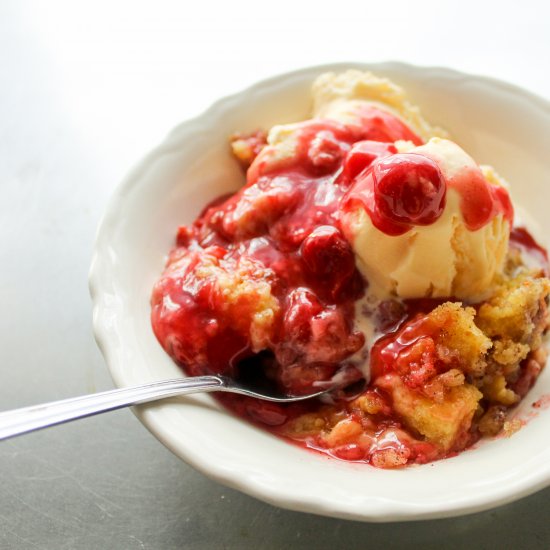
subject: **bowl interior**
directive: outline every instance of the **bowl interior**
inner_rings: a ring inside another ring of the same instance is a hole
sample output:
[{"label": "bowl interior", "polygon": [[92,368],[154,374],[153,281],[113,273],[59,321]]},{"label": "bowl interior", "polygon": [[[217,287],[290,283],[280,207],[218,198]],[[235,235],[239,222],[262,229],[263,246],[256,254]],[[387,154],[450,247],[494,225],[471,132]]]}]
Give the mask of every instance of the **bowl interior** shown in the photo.
[{"label": "bowl interior", "polygon": [[[491,164],[511,183],[513,198],[539,223],[539,235],[550,231],[550,221],[545,212],[550,161],[544,146],[550,142],[550,109],[544,101],[506,84],[441,69],[418,68],[392,63],[377,65],[350,64],[308,69],[270,80],[218,103],[201,117],[178,126],[158,149],[149,155],[117,190],[99,231],[91,277],[96,335],[116,384],[123,386],[182,375],[157,342],[150,327],[149,297],[180,224],[191,222],[209,200],[239,187],[245,178],[229,152],[227,139],[231,132],[252,130],[307,118],[310,106],[309,88],[314,77],[326,70],[342,70],[351,66],[369,68],[403,85],[428,120],[449,130],[455,140],[479,162]],[[197,396],[141,407],[137,413],[149,429],[175,453],[211,477],[267,501],[290,508],[343,517],[381,521],[446,516],[481,509],[518,498],[547,484],[550,477],[550,448],[547,442],[548,410],[533,415],[532,403],[550,390],[550,372],[545,372],[515,415],[533,417],[514,437],[488,440],[452,459],[397,471],[383,471],[359,464],[343,463],[294,447],[226,413],[209,396]]]}]

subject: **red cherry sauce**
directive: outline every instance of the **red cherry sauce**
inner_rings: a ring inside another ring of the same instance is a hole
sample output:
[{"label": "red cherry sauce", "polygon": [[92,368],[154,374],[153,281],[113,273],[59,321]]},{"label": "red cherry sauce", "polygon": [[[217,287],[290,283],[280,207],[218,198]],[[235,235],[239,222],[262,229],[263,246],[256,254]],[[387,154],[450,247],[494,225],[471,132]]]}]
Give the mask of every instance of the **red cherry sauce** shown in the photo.
[{"label": "red cherry sauce", "polygon": [[[353,182],[369,180],[364,192],[387,231],[399,232],[412,223],[434,223],[445,204],[445,183],[435,163],[419,155],[399,156],[393,144],[383,140],[409,139],[421,144],[421,140],[400,121],[384,111],[372,109],[363,113],[360,124],[346,125],[331,121],[308,121],[295,126],[295,154],[279,160],[269,144],[256,157],[247,173],[247,184],[233,196],[215,201],[190,225],[179,227],[176,246],[170,253],[165,270],[152,292],[152,326],[160,344],[189,375],[216,373],[248,377],[291,393],[308,393],[329,382],[336,373],[350,384],[363,378],[351,357],[364,347],[364,335],[354,329],[354,306],[368,284],[356,269],[353,253],[339,226],[342,205]],[[304,440],[301,444],[346,459],[391,466],[392,455],[420,462],[434,457],[434,448],[405,434],[389,407],[382,407],[378,422],[372,429],[372,446],[351,442],[332,449],[318,441]],[[233,395],[219,395],[219,400],[232,411],[281,435],[287,422],[308,411],[319,414],[324,408],[315,400],[286,406]],[[252,342],[252,323],[266,283],[277,306],[268,333]],[[373,313],[373,319],[385,330],[399,325],[408,313],[399,305],[386,303]],[[334,405],[345,414],[355,415],[346,409],[351,398],[343,393]],[[248,285],[259,290],[248,294]]]},{"label": "red cherry sauce", "polygon": [[550,265],[547,251],[543,246],[538,243],[525,227],[514,227],[511,232],[510,237],[510,247],[518,250],[532,259],[535,264],[540,268],[545,276],[549,276],[550,272]]},{"label": "red cherry sauce", "polygon": [[231,305],[217,282],[238,271],[244,281],[267,282],[277,305],[270,333],[260,345],[271,354],[269,368],[262,369],[284,390],[295,393],[308,392],[318,383],[328,381],[342,367],[350,381],[360,378],[360,372],[345,360],[364,346],[364,336],[353,329],[354,303],[362,295],[366,284],[356,268],[352,249],[340,230],[340,203],[354,174],[363,171],[379,156],[393,154],[395,150],[392,144],[364,140],[365,136],[399,139],[411,138],[402,122],[391,123],[391,115],[371,112],[360,124],[346,125],[333,121],[309,121],[296,125],[294,136],[295,152],[278,162],[274,149],[267,146],[255,159],[247,174],[247,185],[230,198],[217,200],[208,207],[192,225],[179,227],[176,247],[170,254],[165,272],[154,288],[152,299],[152,323],[157,338],[174,359],[192,374],[219,372],[234,375],[241,362],[258,352],[249,339],[258,294],[248,299],[245,291],[232,299]]}]

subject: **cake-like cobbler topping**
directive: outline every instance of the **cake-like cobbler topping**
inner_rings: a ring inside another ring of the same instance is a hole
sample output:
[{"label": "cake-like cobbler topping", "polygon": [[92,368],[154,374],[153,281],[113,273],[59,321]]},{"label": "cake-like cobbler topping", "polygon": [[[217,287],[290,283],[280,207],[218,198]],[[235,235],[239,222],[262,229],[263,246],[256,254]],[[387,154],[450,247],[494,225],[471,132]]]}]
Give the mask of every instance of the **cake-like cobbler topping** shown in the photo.
[{"label": "cake-like cobbler topping", "polygon": [[550,288],[547,253],[523,227],[513,227],[513,210],[506,185],[490,167],[479,167],[463,150],[426,122],[397,86],[369,74],[350,71],[341,75],[323,75],[314,85],[314,119],[231,137],[232,152],[247,171],[246,185],[233,195],[215,200],[192,224],[179,227],[176,245],[152,294],[152,326],[161,345],[190,376],[212,373],[261,379],[290,394],[306,394],[339,384],[326,399],[280,405],[232,395],[218,397],[228,408],[288,439],[347,461],[363,461],[384,469],[431,461],[462,450],[484,435],[495,435],[504,428],[507,410],[522,400],[545,364],[543,337],[548,327],[547,301]]}]

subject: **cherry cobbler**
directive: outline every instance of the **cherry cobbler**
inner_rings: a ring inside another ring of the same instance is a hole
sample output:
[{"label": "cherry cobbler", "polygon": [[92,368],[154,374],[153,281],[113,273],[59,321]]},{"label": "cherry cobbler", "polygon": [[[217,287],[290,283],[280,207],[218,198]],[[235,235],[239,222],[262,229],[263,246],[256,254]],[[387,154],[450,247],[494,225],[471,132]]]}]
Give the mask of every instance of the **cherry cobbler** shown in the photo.
[{"label": "cherry cobbler", "polygon": [[550,288],[547,253],[515,217],[506,182],[489,166],[480,166],[442,130],[429,125],[396,84],[368,73],[349,71],[321,75],[313,84],[313,117],[308,120],[230,137],[233,154],[246,171],[246,184],[237,193],[214,200],[192,224],[179,227],[176,243],[152,295],[152,326],[161,345],[188,375],[219,374],[260,380],[290,394],[309,394],[337,384],[337,389],[320,399],[282,405],[224,393],[217,398],[231,410],[282,437],[338,458],[388,468],[435,460],[459,452],[481,438],[512,430],[506,411],[517,405],[535,382],[547,359],[543,341],[549,323],[547,305]]}]

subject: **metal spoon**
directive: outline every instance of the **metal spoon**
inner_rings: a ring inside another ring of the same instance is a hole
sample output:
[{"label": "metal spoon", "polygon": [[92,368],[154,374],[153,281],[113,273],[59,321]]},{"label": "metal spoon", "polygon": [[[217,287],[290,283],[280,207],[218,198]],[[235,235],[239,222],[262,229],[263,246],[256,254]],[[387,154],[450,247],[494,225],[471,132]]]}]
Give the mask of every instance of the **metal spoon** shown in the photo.
[{"label": "metal spoon", "polygon": [[212,375],[168,380],[132,387],[112,390],[13,410],[0,413],[0,441],[19,435],[74,420],[130,406],[176,396],[201,392],[213,392],[217,391],[235,393],[279,403],[286,403],[304,400],[319,396],[334,388],[329,388],[312,394],[296,396],[288,395],[277,395],[273,393],[261,393],[224,376]]}]

